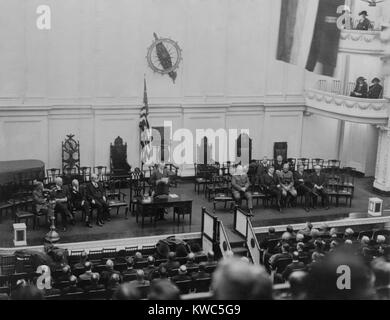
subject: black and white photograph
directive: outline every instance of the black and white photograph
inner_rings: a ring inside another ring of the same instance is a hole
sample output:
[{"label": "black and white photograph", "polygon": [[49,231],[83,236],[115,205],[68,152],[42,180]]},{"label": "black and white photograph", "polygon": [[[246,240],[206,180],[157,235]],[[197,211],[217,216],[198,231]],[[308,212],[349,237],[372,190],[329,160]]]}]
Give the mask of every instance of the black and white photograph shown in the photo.
[{"label": "black and white photograph", "polygon": [[0,0],[0,300],[101,300],[135,300],[133,308],[140,305],[141,319],[211,316],[243,317],[251,300],[390,300],[390,0]]}]

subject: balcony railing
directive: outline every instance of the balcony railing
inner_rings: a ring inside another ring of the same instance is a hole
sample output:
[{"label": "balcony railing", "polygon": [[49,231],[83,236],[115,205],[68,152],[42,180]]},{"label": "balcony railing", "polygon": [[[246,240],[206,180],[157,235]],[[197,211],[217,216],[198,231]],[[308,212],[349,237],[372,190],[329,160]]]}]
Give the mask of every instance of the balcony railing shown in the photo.
[{"label": "balcony railing", "polygon": [[361,123],[381,124],[385,124],[388,122],[390,105],[387,99],[372,99],[351,97],[349,92],[353,91],[355,84],[352,82],[343,85],[341,81],[337,80],[330,81],[320,80],[315,88],[310,88],[305,91],[306,105],[309,111],[339,119]]},{"label": "balcony railing", "polygon": [[[353,91],[355,87],[355,83],[354,82],[342,83],[342,81],[338,80],[334,80],[330,81],[326,80],[318,80],[317,84],[315,89],[322,91],[328,92],[333,94],[349,96],[352,91]],[[381,82],[383,86],[383,79]]]}]

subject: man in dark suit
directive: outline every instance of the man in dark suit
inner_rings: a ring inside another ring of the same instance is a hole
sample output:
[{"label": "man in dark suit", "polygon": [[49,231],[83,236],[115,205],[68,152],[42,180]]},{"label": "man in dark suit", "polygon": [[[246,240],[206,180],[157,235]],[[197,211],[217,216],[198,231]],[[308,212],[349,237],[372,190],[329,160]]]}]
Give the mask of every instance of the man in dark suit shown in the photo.
[{"label": "man in dark suit", "polygon": [[87,198],[86,191],[84,188],[80,188],[79,183],[77,179],[72,180],[72,187],[70,190],[70,195],[71,205],[72,205],[74,209],[83,211],[86,218],[86,225],[87,227],[92,228],[92,223],[91,225],[92,217],[92,211],[90,210],[90,206],[89,202]]},{"label": "man in dark suit", "polygon": [[87,197],[92,207],[93,208],[97,208],[97,225],[101,226],[105,222],[103,220],[110,221],[109,207],[105,195],[104,188],[98,180],[98,176],[95,174],[91,174],[91,182],[87,184]]},{"label": "man in dark suit", "polygon": [[288,265],[287,266],[282,274],[284,280],[287,280],[291,274],[293,272],[299,270],[304,270],[305,266],[305,264],[304,263],[299,261],[299,253],[296,251],[294,251],[292,255],[292,263]]},{"label": "man in dark suit", "polygon": [[187,273],[187,267],[184,265],[180,266],[180,267],[178,271],[178,275],[173,276],[171,279],[172,282],[177,282],[182,281],[191,280],[191,278]]},{"label": "man in dark suit", "polygon": [[145,278],[149,280],[151,280],[154,273],[157,269],[157,267],[155,267],[155,260],[153,256],[148,256],[147,262],[148,260],[148,265],[144,268],[143,269],[145,274]]},{"label": "man in dark suit", "polygon": [[317,203],[318,197],[319,196],[321,196],[323,204],[324,204],[326,210],[330,209],[329,208],[329,199],[328,194],[326,188],[328,181],[327,177],[321,170],[321,166],[317,165],[314,168],[315,172],[311,175],[310,181],[313,187],[312,191],[314,196],[313,198],[314,206],[315,207]]},{"label": "man in dark suit", "polygon": [[275,168],[272,166],[268,168],[268,173],[263,176],[262,183],[262,187],[264,190],[265,194],[274,197],[276,197],[277,202],[277,206],[280,212],[282,211],[281,206],[281,189],[279,183],[278,177],[275,173]]},{"label": "man in dark suit", "polygon": [[374,78],[372,81],[373,84],[369,87],[368,96],[369,99],[378,99],[382,98],[383,92],[383,88],[381,84],[380,86],[380,79],[378,78]]},{"label": "man in dark suit", "polygon": [[294,174],[294,179],[295,187],[297,191],[298,195],[303,195],[305,200],[304,207],[304,208],[308,213],[310,210],[310,204],[311,190],[309,186],[308,185],[310,182],[310,178],[307,173],[304,172],[304,166],[300,164],[297,169],[297,170]]},{"label": "man in dark suit", "polygon": [[93,272],[92,271],[92,266],[93,266],[91,262],[87,261],[84,265],[85,272],[83,274],[79,275],[79,282],[83,281],[84,282],[90,281],[92,277]]},{"label": "man in dark suit", "polygon": [[277,245],[277,242],[275,241],[271,241],[269,240],[274,240],[279,238],[278,235],[277,235],[274,227],[269,227],[268,229],[268,233],[265,237],[260,243],[260,248],[266,250],[267,250],[268,253],[273,254],[278,252],[274,250]]},{"label": "man in dark suit", "polygon": [[67,188],[63,188],[63,182],[62,178],[58,177],[55,180],[55,187],[52,189],[51,194],[51,198],[55,200],[55,204],[54,211],[60,213],[61,217],[61,221],[63,229],[63,231],[66,231],[67,225],[67,221],[70,220],[73,225],[75,224],[75,220],[68,207],[69,194]]},{"label": "man in dark suit", "polygon": [[290,258],[291,258],[290,249],[290,248],[289,244],[285,243],[284,243],[281,248],[281,253],[274,254],[274,255],[270,257],[269,262],[270,266],[273,268],[276,266],[277,262],[283,259]]},{"label": "man in dark suit", "polygon": [[172,270],[173,269],[178,269],[180,266],[179,262],[175,260],[176,256],[175,252],[169,252],[167,259],[167,262],[161,264],[161,266],[165,267],[168,271],[168,272]]},{"label": "man in dark suit", "polygon": [[126,259],[127,269],[122,272],[122,276],[125,282],[126,281],[128,281],[125,279],[134,279],[136,276],[136,269],[134,269],[134,259],[131,257],[129,257]]},{"label": "man in dark suit", "polygon": [[105,286],[103,284],[99,284],[100,276],[98,273],[93,273],[92,275],[90,284],[89,284],[84,287],[84,291],[88,292],[94,290],[101,290],[105,289]]},{"label": "man in dark suit", "polygon": [[240,202],[240,201],[242,197],[246,198],[248,203],[249,215],[253,215],[252,211],[253,207],[252,195],[249,189],[250,184],[249,179],[247,175],[244,171],[242,166],[240,165],[238,166],[237,166],[235,174],[232,177],[231,185],[232,187],[232,193],[233,197],[237,203]]},{"label": "man in dark suit", "polygon": [[61,293],[61,294],[76,293],[80,293],[84,292],[82,289],[77,286],[77,277],[73,275],[69,278],[69,285],[62,288]]},{"label": "man in dark suit", "polygon": [[109,282],[109,281],[114,273],[120,275],[120,272],[115,270],[114,269],[114,264],[112,260],[108,259],[106,262],[106,270],[105,270],[101,273],[102,279],[102,283],[104,283],[107,287]]},{"label": "man in dark suit", "polygon": [[200,263],[198,272],[196,272],[192,274],[192,278],[193,280],[202,279],[206,279],[211,277],[210,274],[205,271],[205,265]]},{"label": "man in dark suit", "polygon": [[282,172],[284,164],[285,164],[285,162],[282,156],[280,155],[278,155],[274,164],[275,172],[278,175]]}]

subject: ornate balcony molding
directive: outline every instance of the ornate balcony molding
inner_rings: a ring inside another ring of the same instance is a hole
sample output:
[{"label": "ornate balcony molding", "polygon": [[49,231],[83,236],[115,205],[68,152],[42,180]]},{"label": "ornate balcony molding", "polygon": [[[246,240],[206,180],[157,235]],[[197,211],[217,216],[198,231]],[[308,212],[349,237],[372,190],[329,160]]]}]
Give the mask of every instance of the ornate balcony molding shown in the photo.
[{"label": "ornate balcony molding", "polygon": [[352,53],[357,54],[361,54],[382,55],[384,51],[382,43],[380,37],[381,31],[371,31],[349,30],[343,30],[340,35],[340,52]]},{"label": "ornate balcony molding", "polygon": [[388,123],[388,111],[390,107],[389,101],[385,99],[364,99],[340,95],[315,89],[309,89],[305,91],[306,105],[313,113],[319,113],[343,120],[362,123],[369,123],[381,125]]}]

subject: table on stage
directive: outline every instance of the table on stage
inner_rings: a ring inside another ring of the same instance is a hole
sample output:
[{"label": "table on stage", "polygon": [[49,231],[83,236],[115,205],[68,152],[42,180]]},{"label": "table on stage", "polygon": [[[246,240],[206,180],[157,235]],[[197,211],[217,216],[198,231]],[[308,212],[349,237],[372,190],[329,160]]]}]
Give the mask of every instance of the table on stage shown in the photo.
[{"label": "table on stage", "polygon": [[181,223],[180,222],[180,215],[183,214],[179,210],[184,210],[184,214],[188,214],[190,217],[190,225],[192,218],[192,204],[193,200],[185,195],[170,194],[164,198],[155,198],[151,197],[147,199],[140,200],[137,204],[136,215],[136,220],[138,224],[138,216],[141,216],[141,224],[143,228],[144,224],[144,218],[147,216],[151,216],[152,218],[158,215],[158,209],[174,208],[173,213],[173,218],[175,222],[175,217],[177,214],[177,224]]}]

